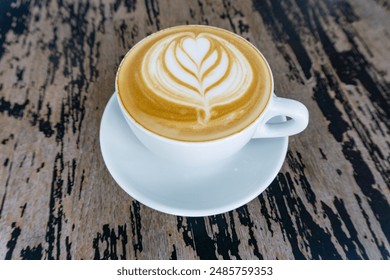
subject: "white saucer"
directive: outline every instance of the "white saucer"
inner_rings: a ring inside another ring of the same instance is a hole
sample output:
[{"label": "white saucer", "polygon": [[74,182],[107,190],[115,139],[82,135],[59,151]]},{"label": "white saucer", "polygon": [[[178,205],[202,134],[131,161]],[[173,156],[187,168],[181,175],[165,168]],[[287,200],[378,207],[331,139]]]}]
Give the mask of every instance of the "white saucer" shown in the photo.
[{"label": "white saucer", "polygon": [[142,145],[134,135],[123,117],[115,94],[110,99],[106,107],[101,121],[100,134],[100,146],[105,163],[112,176],[122,189],[135,199],[145,205],[162,212],[183,216],[205,216],[223,213],[237,208],[249,202],[266,189],[276,176],[282,165],[286,155],[288,144],[288,137],[251,140],[240,152],[218,165],[198,168],[185,167],[168,162],[154,155]]}]

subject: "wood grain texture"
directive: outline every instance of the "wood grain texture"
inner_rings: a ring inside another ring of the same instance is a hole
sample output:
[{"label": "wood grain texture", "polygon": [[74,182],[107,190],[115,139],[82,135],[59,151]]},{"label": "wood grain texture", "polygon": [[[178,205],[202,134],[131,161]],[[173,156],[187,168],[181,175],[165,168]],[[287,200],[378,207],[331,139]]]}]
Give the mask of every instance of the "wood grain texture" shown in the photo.
[{"label": "wood grain texture", "polygon": [[[390,259],[390,73],[389,5],[387,1],[339,0],[230,1],[226,0],[167,1],[161,0],[38,1],[8,0],[0,3],[0,259]],[[104,108],[112,93],[116,68],[127,50],[144,37],[160,29],[181,24],[209,24],[233,31],[248,39],[262,51],[273,69],[276,94],[302,101],[310,110],[310,125],[303,133],[290,138],[288,155],[282,169],[270,187],[256,199],[236,210],[216,216],[193,218],[172,216],[152,210],[129,197],[113,180],[105,167],[99,148],[99,125]]]}]

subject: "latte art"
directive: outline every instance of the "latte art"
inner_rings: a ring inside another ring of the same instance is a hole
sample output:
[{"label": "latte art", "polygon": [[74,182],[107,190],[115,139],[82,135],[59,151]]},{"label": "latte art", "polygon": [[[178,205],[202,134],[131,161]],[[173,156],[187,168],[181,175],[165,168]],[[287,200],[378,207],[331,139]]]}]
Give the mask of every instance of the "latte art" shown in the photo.
[{"label": "latte art", "polygon": [[142,66],[142,76],[146,83],[151,89],[155,89],[153,93],[168,101],[195,108],[198,112],[198,122],[205,125],[210,119],[212,107],[230,103],[241,97],[249,88],[253,75],[251,67],[245,57],[234,45],[219,37],[209,34],[202,33],[198,34],[187,32],[187,33],[168,36],[154,45],[145,55]]},{"label": "latte art", "polygon": [[116,79],[116,88],[120,102],[127,113],[134,121],[149,131],[167,138],[183,141],[198,142],[216,140],[236,133],[244,129],[257,120],[265,108],[272,93],[272,77],[268,65],[258,50],[242,37],[222,29],[206,26],[189,25],[170,28],[158,32],[147,37],[134,46],[126,55],[119,68]]}]

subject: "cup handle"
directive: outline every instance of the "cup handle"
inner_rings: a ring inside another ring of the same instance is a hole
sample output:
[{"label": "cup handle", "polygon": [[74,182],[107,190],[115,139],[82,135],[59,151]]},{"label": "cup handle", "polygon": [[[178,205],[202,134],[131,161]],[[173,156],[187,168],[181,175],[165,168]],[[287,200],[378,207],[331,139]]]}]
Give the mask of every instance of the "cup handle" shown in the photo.
[{"label": "cup handle", "polygon": [[[253,137],[254,138],[266,138],[281,137],[290,136],[301,132],[307,127],[308,123],[309,114],[307,108],[301,103],[297,101],[285,98],[273,96],[271,99],[268,110],[267,110],[264,123],[258,127]],[[267,122],[271,119],[277,116],[286,116],[289,118],[285,121],[276,123]]]}]

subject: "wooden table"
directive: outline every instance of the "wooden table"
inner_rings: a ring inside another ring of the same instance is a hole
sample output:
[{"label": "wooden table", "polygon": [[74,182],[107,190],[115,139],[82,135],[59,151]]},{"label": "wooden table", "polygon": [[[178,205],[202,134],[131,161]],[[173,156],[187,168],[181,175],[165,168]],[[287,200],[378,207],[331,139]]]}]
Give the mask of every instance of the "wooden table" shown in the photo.
[{"label": "wooden table", "polygon": [[[347,0],[225,1],[102,0],[90,1],[2,1],[0,5],[0,259],[390,259],[390,121],[390,62],[389,3],[381,0]],[[160,29],[180,24],[209,24],[233,31],[248,39],[262,51],[274,72],[275,92],[280,96],[296,99],[304,103],[310,110],[310,124],[303,133],[290,138],[287,158],[277,177],[265,192],[249,203],[233,211],[215,216],[194,218],[174,216],[158,212],[134,200],[115,183],[104,164],[99,147],[99,127],[103,111],[114,89],[115,71],[124,54],[139,40]]]}]

